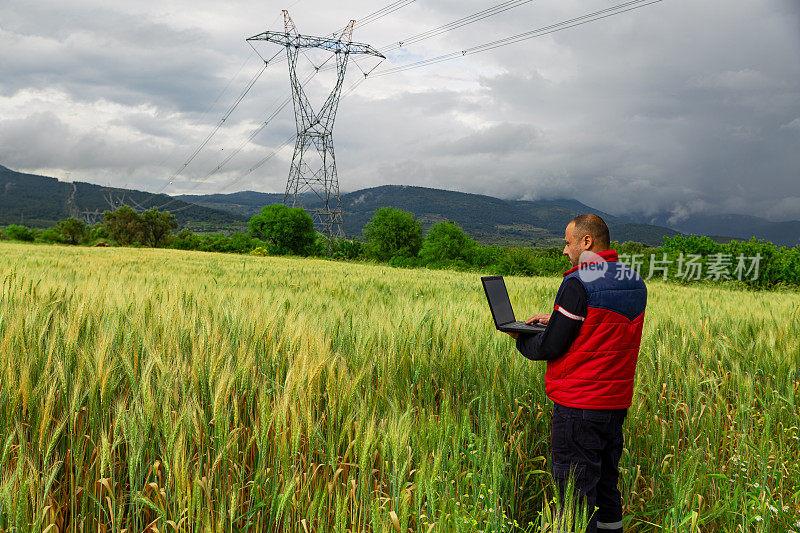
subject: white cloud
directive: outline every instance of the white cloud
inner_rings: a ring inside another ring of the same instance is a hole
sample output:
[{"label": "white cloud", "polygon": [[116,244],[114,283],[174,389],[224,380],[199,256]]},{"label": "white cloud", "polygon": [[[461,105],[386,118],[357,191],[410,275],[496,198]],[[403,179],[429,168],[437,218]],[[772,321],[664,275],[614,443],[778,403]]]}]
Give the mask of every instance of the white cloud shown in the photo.
[{"label": "white cloud", "polygon": [[800,117],[798,117],[788,123],[781,126],[781,128],[784,128],[794,130],[800,132]]}]

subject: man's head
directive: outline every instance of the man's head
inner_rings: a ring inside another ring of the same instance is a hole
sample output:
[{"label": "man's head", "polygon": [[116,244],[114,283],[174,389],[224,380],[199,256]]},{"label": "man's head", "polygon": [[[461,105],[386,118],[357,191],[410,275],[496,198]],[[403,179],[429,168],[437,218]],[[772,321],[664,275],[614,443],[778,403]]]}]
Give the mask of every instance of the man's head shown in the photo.
[{"label": "man's head", "polygon": [[571,220],[565,228],[565,245],[563,254],[568,256],[572,267],[576,266],[580,263],[581,255],[587,251],[596,253],[610,249],[610,237],[608,227],[601,217],[594,214],[582,214]]}]

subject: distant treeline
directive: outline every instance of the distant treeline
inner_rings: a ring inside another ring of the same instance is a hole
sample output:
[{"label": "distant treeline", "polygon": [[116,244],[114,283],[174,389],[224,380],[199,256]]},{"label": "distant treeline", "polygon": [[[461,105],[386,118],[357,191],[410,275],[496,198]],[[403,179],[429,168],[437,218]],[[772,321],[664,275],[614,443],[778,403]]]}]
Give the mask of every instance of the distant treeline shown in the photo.
[{"label": "distant treeline", "polygon": [[[102,223],[90,226],[74,218],[64,219],[51,228],[35,229],[12,224],[0,232],[0,238],[20,241],[94,246],[99,245],[156,247],[213,252],[265,255],[298,255],[381,262],[394,266],[481,271],[506,275],[541,276],[559,275],[571,266],[558,247],[512,247],[478,244],[453,222],[445,221],[435,224],[423,235],[422,223],[409,212],[388,207],[378,209],[363,229],[363,240],[341,239],[332,242],[314,230],[312,217],[302,209],[276,204],[265,207],[248,222],[249,232],[200,234],[185,229],[175,233],[177,222],[171,213],[152,209],[140,213],[127,206],[105,212]],[[645,279],[662,279],[685,283],[703,282],[724,283],[754,288],[800,287],[800,247],[786,248],[764,240],[734,241],[722,244],[706,236],[680,236],[664,237],[662,246],[652,247],[636,242],[611,242],[621,261],[633,266]]]}]

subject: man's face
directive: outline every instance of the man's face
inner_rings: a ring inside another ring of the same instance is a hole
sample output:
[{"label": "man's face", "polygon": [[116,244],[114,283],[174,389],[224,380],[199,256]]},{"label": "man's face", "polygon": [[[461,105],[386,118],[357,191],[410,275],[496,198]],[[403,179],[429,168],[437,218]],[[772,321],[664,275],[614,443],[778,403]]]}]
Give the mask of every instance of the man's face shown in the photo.
[{"label": "man's face", "polygon": [[570,222],[565,230],[565,246],[563,252],[563,254],[568,256],[571,266],[577,266],[579,263],[581,254],[592,246],[592,240],[590,236],[578,236],[574,223]]}]

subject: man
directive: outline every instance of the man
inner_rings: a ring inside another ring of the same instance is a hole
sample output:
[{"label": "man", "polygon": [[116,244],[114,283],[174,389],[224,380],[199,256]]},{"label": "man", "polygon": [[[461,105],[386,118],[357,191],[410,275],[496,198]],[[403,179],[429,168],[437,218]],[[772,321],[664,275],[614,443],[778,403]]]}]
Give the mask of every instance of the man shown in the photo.
[{"label": "man", "polygon": [[574,218],[566,227],[564,252],[573,267],[566,272],[555,299],[553,314],[536,314],[525,322],[547,324],[542,333],[508,333],[516,339],[516,347],[527,359],[548,361],[545,379],[547,396],[554,402],[551,429],[552,453],[552,473],[563,494],[567,478],[574,471],[575,488],[586,500],[588,511],[592,516],[587,532],[617,533],[623,531],[621,495],[617,487],[619,462],[623,445],[622,425],[631,401],[646,302],[646,286],[638,274],[618,261],[616,251],[610,248],[609,228],[598,215],[586,214]]}]

